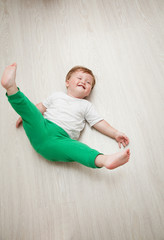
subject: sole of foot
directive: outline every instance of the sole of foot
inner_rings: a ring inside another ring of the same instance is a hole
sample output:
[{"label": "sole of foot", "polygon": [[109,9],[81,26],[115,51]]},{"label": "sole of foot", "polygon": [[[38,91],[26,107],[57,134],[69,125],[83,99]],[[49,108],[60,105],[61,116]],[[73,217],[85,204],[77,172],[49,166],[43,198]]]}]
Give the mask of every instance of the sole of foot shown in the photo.
[{"label": "sole of foot", "polygon": [[18,64],[14,63],[13,64],[6,67],[3,73],[1,81],[1,84],[7,91],[10,87],[11,89],[14,85],[15,88],[16,82],[15,84],[16,73],[17,65]]},{"label": "sole of foot", "polygon": [[129,161],[130,155],[130,149],[126,149],[124,150],[121,152],[120,152],[110,155],[109,156],[106,161],[105,166],[106,168],[111,170],[123,165]]}]

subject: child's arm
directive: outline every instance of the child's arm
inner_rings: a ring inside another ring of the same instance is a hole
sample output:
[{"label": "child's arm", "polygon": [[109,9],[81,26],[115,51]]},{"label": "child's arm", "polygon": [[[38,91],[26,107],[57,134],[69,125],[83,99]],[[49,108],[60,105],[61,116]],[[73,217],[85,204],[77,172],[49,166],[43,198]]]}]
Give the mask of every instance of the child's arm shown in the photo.
[{"label": "child's arm", "polygon": [[46,107],[40,102],[41,103],[36,104],[36,106],[43,115],[46,110]]},{"label": "child's arm", "polygon": [[121,143],[124,147],[129,144],[129,140],[128,138],[124,133],[120,132],[112,127],[111,125],[104,120],[103,120],[99,122],[92,126],[94,127],[94,128],[103,134],[108,136],[114,139],[118,142],[119,148],[121,148]]},{"label": "child's arm", "polygon": [[[38,103],[37,105],[36,103],[36,106],[43,115],[46,110],[46,108],[42,103]],[[20,116],[16,123],[16,127],[18,128],[22,122],[22,118]]]}]

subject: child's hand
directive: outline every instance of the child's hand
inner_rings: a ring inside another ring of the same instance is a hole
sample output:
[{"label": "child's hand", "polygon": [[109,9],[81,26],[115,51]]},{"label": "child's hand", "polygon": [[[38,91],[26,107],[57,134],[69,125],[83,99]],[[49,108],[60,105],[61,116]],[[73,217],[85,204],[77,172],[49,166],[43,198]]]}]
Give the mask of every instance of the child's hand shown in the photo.
[{"label": "child's hand", "polygon": [[21,117],[17,120],[16,125],[17,129],[18,128],[22,122],[22,118]]},{"label": "child's hand", "polygon": [[119,148],[121,148],[121,143],[125,148],[129,143],[129,138],[123,133],[118,131],[117,133],[116,131],[115,140],[118,142]]}]

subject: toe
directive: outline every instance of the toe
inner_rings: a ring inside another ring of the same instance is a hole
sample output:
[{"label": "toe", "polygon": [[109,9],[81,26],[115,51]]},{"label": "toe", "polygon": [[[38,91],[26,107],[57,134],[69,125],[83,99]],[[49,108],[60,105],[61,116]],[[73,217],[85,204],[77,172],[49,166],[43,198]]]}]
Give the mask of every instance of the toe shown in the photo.
[{"label": "toe", "polygon": [[9,66],[17,68],[17,64],[15,63],[13,63],[13,64]]},{"label": "toe", "polygon": [[127,149],[127,154],[130,155],[130,149]]}]

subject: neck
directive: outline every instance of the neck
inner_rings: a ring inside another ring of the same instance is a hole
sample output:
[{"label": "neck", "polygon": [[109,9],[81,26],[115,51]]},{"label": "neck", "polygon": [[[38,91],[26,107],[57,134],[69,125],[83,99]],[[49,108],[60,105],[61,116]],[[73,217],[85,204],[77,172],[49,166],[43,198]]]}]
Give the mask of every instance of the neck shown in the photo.
[{"label": "neck", "polygon": [[71,91],[67,90],[67,95],[70,96],[74,98],[82,99],[84,99],[79,96],[70,92]]}]

